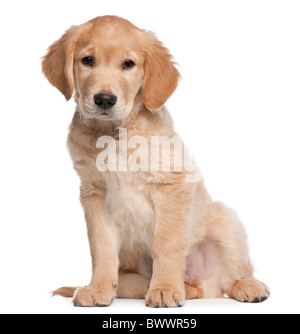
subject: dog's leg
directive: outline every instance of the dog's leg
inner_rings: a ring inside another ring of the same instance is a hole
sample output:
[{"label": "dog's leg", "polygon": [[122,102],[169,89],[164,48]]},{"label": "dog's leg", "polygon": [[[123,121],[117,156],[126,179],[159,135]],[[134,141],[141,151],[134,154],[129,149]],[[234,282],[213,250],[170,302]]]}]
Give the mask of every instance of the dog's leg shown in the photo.
[{"label": "dog's leg", "polygon": [[202,299],[203,297],[203,291],[202,287],[198,287],[189,285],[190,284],[185,283],[185,286],[186,300],[195,299]]},{"label": "dog's leg", "polygon": [[118,280],[118,269],[119,263],[117,251],[117,241],[112,229],[105,216],[103,208],[103,200],[100,193],[97,191],[86,191],[82,187],[81,196],[81,200],[84,208],[87,225],[92,262],[92,278],[88,287],[81,287],[76,290],[74,295],[73,302],[75,306],[109,306],[116,295]]},{"label": "dog's leg", "polygon": [[[124,272],[120,272],[119,276],[119,280],[117,294],[118,298],[141,299],[145,299],[150,284],[150,280],[146,278],[140,274],[136,273]],[[186,300],[191,299],[201,299],[203,294],[202,287],[197,287],[191,286],[185,283],[185,288]],[[56,290],[58,295],[63,295],[66,289],[68,291],[72,291],[72,288],[62,288],[60,289]]]},{"label": "dog's leg", "polygon": [[120,270],[119,277],[119,281],[118,285],[117,294],[118,298],[139,299],[144,299],[149,288],[150,280],[146,278],[140,274],[131,272],[121,272]]},{"label": "dog's leg", "polygon": [[[117,298],[140,299],[144,299],[147,292],[151,281],[140,274],[136,273],[124,272],[120,272],[119,277],[117,293]],[[203,294],[202,287],[197,287],[191,286],[185,283],[186,299],[201,299]],[[73,297],[77,287],[62,287],[52,292],[52,296]]]},{"label": "dog's leg", "polygon": [[245,231],[237,216],[234,211],[219,203],[213,204],[208,224],[208,236],[215,244],[218,250],[219,261],[214,271],[220,274],[218,280],[214,277],[203,282],[204,293],[204,297],[215,297],[210,295],[210,291],[218,291],[219,287],[231,298],[235,299],[241,302],[260,302],[266,300],[270,293],[268,287],[264,284],[260,282],[253,277],[253,269],[250,261],[248,249],[247,238]]},{"label": "dog's leg", "polygon": [[189,210],[188,203],[191,203],[191,192],[189,186],[182,184],[178,182],[171,182],[168,184],[159,186],[159,190],[153,189],[153,199],[155,214],[155,226],[152,246],[153,268],[153,273],[149,289],[146,298],[146,305],[152,307],[176,307],[184,305],[185,297],[184,275],[189,239],[189,222],[188,224]]}]

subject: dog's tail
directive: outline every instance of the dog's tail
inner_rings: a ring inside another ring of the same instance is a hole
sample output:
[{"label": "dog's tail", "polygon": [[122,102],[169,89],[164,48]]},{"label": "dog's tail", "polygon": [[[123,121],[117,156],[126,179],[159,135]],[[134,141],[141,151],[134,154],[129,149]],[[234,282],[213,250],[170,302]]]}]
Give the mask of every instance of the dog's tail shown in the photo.
[{"label": "dog's tail", "polygon": [[52,297],[55,296],[59,295],[65,297],[73,297],[76,289],[78,288],[76,287],[62,287],[54,291],[52,291]]}]

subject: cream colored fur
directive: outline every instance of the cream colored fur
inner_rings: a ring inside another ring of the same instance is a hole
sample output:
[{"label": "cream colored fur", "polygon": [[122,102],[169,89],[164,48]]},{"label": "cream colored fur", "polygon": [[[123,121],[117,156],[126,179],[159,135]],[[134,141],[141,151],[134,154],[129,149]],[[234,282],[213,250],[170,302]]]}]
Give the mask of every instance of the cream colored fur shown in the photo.
[{"label": "cream colored fur", "polygon": [[[176,136],[170,115],[163,105],[176,88],[179,74],[167,50],[152,33],[137,28],[127,21],[117,17],[107,16],[96,18],[83,25],[69,29],[62,38],[51,46],[43,62],[43,70],[48,80],[70,100],[74,88],[77,107],[70,129],[68,145],[73,162],[81,181],[81,202],[85,213],[93,267],[91,282],[86,287],[57,289],[54,294],[73,297],[74,306],[102,306],[110,305],[114,297],[127,298],[145,298],[147,306],[158,307],[183,305],[186,298],[219,298],[225,294],[240,301],[256,302],[265,300],[269,294],[268,287],[253,278],[253,271],[248,253],[247,238],[243,227],[235,213],[220,203],[214,203],[208,194],[203,182],[186,182],[187,170],[178,171],[99,172],[96,166],[96,159],[101,150],[95,147],[100,136],[112,136],[118,141],[119,127],[127,130],[128,140],[137,135],[145,137],[150,144],[152,136]],[[107,116],[99,114],[98,108],[93,101],[93,96],[99,92],[113,93],[119,99]],[[134,68],[123,70],[122,64],[123,59],[134,59]],[[93,66],[85,66],[81,60],[91,55],[94,61]],[[191,110],[186,112],[192,120],[193,116]],[[127,153],[133,153],[132,147]]]}]

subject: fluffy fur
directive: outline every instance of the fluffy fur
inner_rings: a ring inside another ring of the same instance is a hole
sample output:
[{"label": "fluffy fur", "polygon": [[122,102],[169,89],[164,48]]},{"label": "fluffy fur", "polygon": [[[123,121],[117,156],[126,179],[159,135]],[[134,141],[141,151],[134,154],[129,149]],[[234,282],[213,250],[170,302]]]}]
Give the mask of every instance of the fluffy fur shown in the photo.
[{"label": "fluffy fur", "polygon": [[[67,100],[71,98],[74,89],[77,108],[70,129],[68,145],[75,168],[81,180],[81,201],[85,214],[92,260],[92,279],[87,287],[57,289],[54,293],[73,298],[74,306],[108,306],[116,296],[123,298],[145,298],[147,305],[152,307],[181,306],[188,298],[219,298],[225,294],[239,301],[256,302],[265,300],[269,295],[267,286],[253,278],[253,269],[249,258],[246,234],[236,214],[222,204],[213,202],[207,192],[203,182],[186,182],[187,171],[177,172],[172,171],[100,172],[96,166],[96,159],[101,150],[96,147],[97,138],[106,135],[112,136],[118,141],[119,128],[127,128],[129,141],[135,135],[145,136],[150,144],[151,136],[175,136],[171,118],[164,105],[177,86],[179,74],[167,49],[157,39],[153,33],[139,29],[126,20],[112,16],[96,18],[80,26],[72,27],[56,42],[51,46],[42,63],[43,72],[51,83],[63,93]],[[101,114],[92,97],[100,92],[111,93],[117,96],[117,104],[105,115]],[[123,59],[132,59],[136,65],[126,71],[122,66]],[[93,56],[93,66],[87,66],[81,62],[82,58]],[[128,154],[135,150],[128,148]]]}]

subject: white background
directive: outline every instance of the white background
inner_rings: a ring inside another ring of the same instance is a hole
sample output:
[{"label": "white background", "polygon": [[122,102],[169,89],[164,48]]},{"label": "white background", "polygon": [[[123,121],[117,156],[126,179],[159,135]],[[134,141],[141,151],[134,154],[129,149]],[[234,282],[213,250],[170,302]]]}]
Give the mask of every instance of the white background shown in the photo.
[{"label": "white background", "polygon": [[[1,52],[0,57],[1,110],[0,115],[0,225],[0,313],[236,313],[299,313],[300,197],[300,151],[300,1],[253,0],[245,1],[156,0],[64,1],[11,1],[1,2],[0,15]],[[51,298],[49,292],[63,285],[75,286],[88,284],[91,273],[90,256],[83,213],[79,201],[79,180],[73,169],[65,144],[69,125],[75,107],[73,100],[67,103],[62,95],[46,81],[41,72],[40,60],[52,42],[59,38],[68,27],[105,14],[114,14],[127,18],[140,28],[153,30],[172,52],[182,75],[180,86],[167,104],[175,123],[176,130],[182,137],[201,169],[211,196],[237,209],[248,233],[251,256],[256,270],[256,277],[268,284],[273,294],[266,303],[249,305],[230,300],[207,300],[187,301],[185,308],[156,310],[146,308],[143,301],[115,300],[110,308],[81,309],[73,307],[70,299]]]}]

